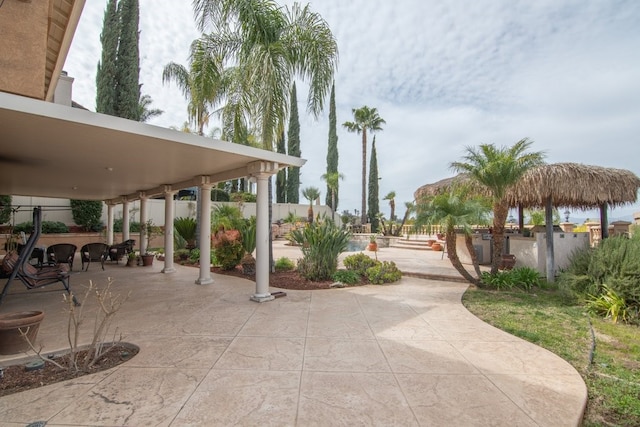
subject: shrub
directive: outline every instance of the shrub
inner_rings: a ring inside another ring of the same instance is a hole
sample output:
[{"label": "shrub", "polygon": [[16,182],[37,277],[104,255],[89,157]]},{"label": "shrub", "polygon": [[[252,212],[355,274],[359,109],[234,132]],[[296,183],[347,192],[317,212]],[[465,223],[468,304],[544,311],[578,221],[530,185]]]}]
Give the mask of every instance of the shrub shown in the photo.
[{"label": "shrub", "polygon": [[211,223],[213,234],[222,228],[226,230],[241,230],[246,223],[241,210],[237,206],[229,205],[218,205],[212,212]]},{"label": "shrub", "polygon": [[[134,221],[130,221],[129,224],[129,231],[132,232],[140,232],[141,228],[141,226],[140,222]],[[124,219],[120,218],[114,220],[114,232],[122,232],[123,230],[123,220]]]},{"label": "shrub", "polygon": [[191,250],[190,252],[188,249],[177,249],[174,253],[174,258],[177,260],[183,261],[188,259],[190,255]]},{"label": "shrub", "polygon": [[367,269],[366,274],[369,281],[374,284],[379,284],[390,283],[395,282],[401,279],[402,275],[401,271],[399,270],[394,262],[382,261],[384,262],[379,262],[374,266]]},{"label": "shrub", "polygon": [[331,278],[337,269],[338,261],[338,255],[347,249],[351,233],[336,226],[333,221],[324,217],[302,228],[291,231],[291,238],[294,242],[302,247],[303,258],[298,263],[298,270],[303,277],[313,281],[327,280]]},{"label": "shrub", "polygon": [[191,247],[195,244],[196,232],[197,223],[195,219],[187,217],[178,217],[174,219],[174,227],[177,233],[181,238],[185,240],[187,245]]},{"label": "shrub", "polygon": [[9,223],[11,216],[11,210],[12,196],[8,195],[0,195],[0,225],[3,224]]},{"label": "shrub", "polygon": [[514,283],[512,279],[511,274],[509,270],[503,271],[498,271],[495,275],[488,272],[482,272],[481,277],[482,283],[488,287],[494,288],[498,290],[510,290],[514,287]]},{"label": "shrub", "polygon": [[294,262],[290,259],[286,257],[282,257],[275,261],[275,270],[278,271],[287,271],[294,270],[296,266]]},{"label": "shrub", "polygon": [[244,249],[247,254],[252,254],[256,248],[256,231],[257,225],[255,216],[253,216],[246,220],[244,226],[240,229],[242,240],[241,238],[242,244]]},{"label": "shrub", "polygon": [[197,248],[190,251],[188,251],[188,259],[193,263],[199,262],[200,260],[200,249]]},{"label": "shrub", "polygon": [[623,298],[605,284],[602,287],[603,291],[601,295],[595,296],[590,294],[586,302],[588,311],[606,317],[610,317],[613,323],[617,323],[618,319],[625,321],[629,321],[629,316],[627,304]]},{"label": "shrub", "polygon": [[230,270],[238,266],[245,252],[241,240],[240,232],[237,230],[232,230],[226,231],[222,230],[217,232],[215,236],[212,239],[212,245],[214,249],[216,259],[223,270]]},{"label": "shrub", "polygon": [[229,193],[222,189],[216,188],[212,188],[211,193],[211,201],[215,201],[228,202],[230,201],[230,198]]},{"label": "shrub", "polygon": [[334,281],[349,285],[353,285],[359,283],[361,279],[361,275],[359,275],[356,271],[350,270],[337,270],[332,277]]},{"label": "shrub", "polygon": [[76,200],[71,199],[70,203],[73,219],[76,224],[85,228],[86,231],[100,231],[102,228],[102,222],[101,220],[103,207],[103,203],[100,201]]},{"label": "shrub", "polygon": [[[64,223],[57,221],[42,221],[42,234],[68,233],[69,231],[68,227]],[[29,234],[33,231],[33,223],[29,221],[30,222],[25,222],[15,225],[14,229],[14,233],[18,234],[22,232]]]},{"label": "shrub", "polygon": [[376,261],[362,252],[352,255],[347,256],[343,261],[344,266],[347,270],[351,270],[362,276],[366,274],[367,269],[376,265]]},{"label": "shrub", "polygon": [[538,271],[534,269],[527,267],[518,267],[520,268],[515,268],[510,271],[510,278],[512,282],[515,286],[524,290],[530,290],[534,287],[540,286],[541,282],[541,277]]}]

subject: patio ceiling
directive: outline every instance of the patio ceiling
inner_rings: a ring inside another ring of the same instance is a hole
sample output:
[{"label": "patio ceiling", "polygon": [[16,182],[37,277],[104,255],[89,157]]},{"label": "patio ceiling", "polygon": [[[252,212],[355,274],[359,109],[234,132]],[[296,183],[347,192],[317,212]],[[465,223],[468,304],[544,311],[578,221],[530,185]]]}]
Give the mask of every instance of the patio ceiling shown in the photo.
[{"label": "patio ceiling", "polygon": [[0,194],[95,200],[119,200],[123,197],[136,200],[142,191],[148,196],[161,195],[168,184],[175,190],[197,185],[205,175],[212,183],[248,176],[261,161],[277,164],[277,167],[301,166],[307,161],[299,158],[186,133],[6,93],[0,93]]}]

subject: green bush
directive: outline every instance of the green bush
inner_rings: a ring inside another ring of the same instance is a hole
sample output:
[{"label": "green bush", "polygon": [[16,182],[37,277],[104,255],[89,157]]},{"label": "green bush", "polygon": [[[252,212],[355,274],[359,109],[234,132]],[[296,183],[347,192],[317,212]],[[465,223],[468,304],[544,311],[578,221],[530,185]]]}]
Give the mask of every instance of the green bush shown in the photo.
[{"label": "green bush", "polygon": [[245,253],[241,240],[240,232],[237,230],[231,230],[227,231],[219,231],[212,240],[216,260],[223,270],[230,270],[239,265],[241,260]]},{"label": "green bush", "polygon": [[189,260],[194,263],[199,262],[200,258],[200,249],[197,248],[190,251],[187,251]]},{"label": "green bush", "polygon": [[290,259],[286,257],[280,257],[279,259],[275,261],[275,270],[278,271],[287,271],[294,270],[296,266],[294,262]]},{"label": "green bush", "polygon": [[[132,232],[136,233],[140,232],[141,228],[141,226],[140,222],[136,221],[130,221],[129,224],[129,231]],[[123,220],[124,219],[120,218],[114,220],[114,232],[123,232]]]},{"label": "green bush", "polygon": [[256,248],[256,230],[257,226],[256,217],[252,216],[251,218],[245,220],[244,226],[240,229],[242,240],[241,238],[242,244],[244,249],[247,254],[252,254]]},{"label": "green bush", "polygon": [[611,319],[613,323],[617,323],[619,319],[626,322],[630,320],[627,304],[623,298],[605,284],[606,285],[602,285],[603,292],[599,296],[590,295],[586,302],[588,310],[592,313],[600,315]]},{"label": "green bush", "polygon": [[394,262],[384,261],[383,262],[379,262],[374,266],[367,269],[366,275],[370,283],[375,284],[379,284],[390,283],[395,282],[401,279],[402,275],[401,271],[399,270]]},{"label": "green bush", "polygon": [[239,207],[231,205],[220,205],[213,208],[211,219],[211,226],[214,234],[222,228],[226,230],[242,230],[246,223],[242,213]]},{"label": "green bush", "polygon": [[174,227],[177,233],[181,238],[185,240],[187,245],[191,246],[195,244],[197,224],[195,219],[187,217],[178,217],[174,219]]},{"label": "green bush", "polygon": [[360,253],[348,256],[342,261],[346,269],[354,271],[361,276],[365,275],[368,268],[375,266],[377,262],[372,258],[361,252]]},{"label": "green bush", "polygon": [[353,285],[359,283],[361,280],[361,275],[355,271],[351,270],[337,270],[334,274],[332,279],[337,282],[339,282],[348,285]]},{"label": "green bush", "polygon": [[631,239],[624,236],[614,236],[602,240],[597,247],[572,254],[568,268],[559,277],[558,286],[565,293],[582,300],[606,297],[610,292],[623,300],[631,312],[637,311],[640,307],[640,234],[635,234]]},{"label": "green bush", "polygon": [[505,271],[499,271],[493,275],[488,272],[482,272],[481,277],[481,281],[485,286],[494,288],[498,290],[512,290],[515,284],[512,278],[509,269]]},{"label": "green bush", "polygon": [[174,259],[180,261],[184,261],[188,259],[189,259],[190,253],[190,252],[192,252],[187,249],[176,249],[174,253]]},{"label": "green bush", "polygon": [[[68,227],[64,223],[57,221],[42,221],[42,233],[45,234],[68,233],[69,231]],[[14,233],[19,233],[23,232],[29,234],[33,231],[33,222],[24,222],[19,224],[15,225],[14,229]]]},{"label": "green bush", "polygon": [[100,231],[102,228],[102,221],[101,221],[103,206],[103,202],[99,201],[77,200],[71,199],[70,203],[73,219],[76,224],[82,227],[87,231]]},{"label": "green bush", "polygon": [[11,216],[12,200],[12,196],[8,195],[0,195],[0,225],[3,224],[9,223]]},{"label": "green bush", "polygon": [[229,193],[222,189],[216,188],[212,188],[211,193],[211,201],[229,202],[230,198]]},{"label": "green bush", "polygon": [[303,258],[298,263],[298,270],[302,276],[310,280],[315,281],[330,280],[337,269],[338,261],[338,255],[347,249],[351,233],[336,226],[333,221],[324,217],[302,228],[294,230],[290,233],[293,241],[302,247]]}]

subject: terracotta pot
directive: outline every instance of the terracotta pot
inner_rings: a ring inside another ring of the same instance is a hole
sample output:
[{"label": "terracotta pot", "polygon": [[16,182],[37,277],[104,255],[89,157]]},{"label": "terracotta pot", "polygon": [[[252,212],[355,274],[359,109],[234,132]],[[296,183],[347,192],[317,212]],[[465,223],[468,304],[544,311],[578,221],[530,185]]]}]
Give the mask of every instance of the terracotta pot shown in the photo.
[{"label": "terracotta pot", "polygon": [[378,247],[376,242],[370,242],[368,245],[368,250],[371,251],[377,251],[377,247]]},{"label": "terracotta pot", "polygon": [[153,260],[155,256],[156,255],[148,254],[143,254],[145,255],[141,255],[142,262],[142,266],[150,266],[153,264]]},{"label": "terracotta pot", "polygon": [[426,241],[426,245],[430,247],[437,241],[434,239],[429,239]]},{"label": "terracotta pot", "polygon": [[442,245],[440,243],[436,242],[435,242],[431,245],[431,249],[435,251],[441,251],[442,249]]},{"label": "terracotta pot", "polygon": [[5,355],[19,353],[29,350],[29,344],[21,335],[19,329],[27,333],[28,340],[34,345],[40,323],[44,316],[44,312],[40,311],[26,311],[24,312],[15,312],[0,315],[0,354]]}]

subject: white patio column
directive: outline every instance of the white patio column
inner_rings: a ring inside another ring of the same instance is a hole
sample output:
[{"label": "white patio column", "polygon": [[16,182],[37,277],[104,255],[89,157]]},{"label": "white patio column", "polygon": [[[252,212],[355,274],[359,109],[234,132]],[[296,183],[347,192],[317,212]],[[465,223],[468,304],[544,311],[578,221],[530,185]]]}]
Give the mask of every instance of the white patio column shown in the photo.
[{"label": "white patio column", "polygon": [[113,203],[107,203],[107,213],[106,236],[106,243],[109,245],[113,245],[114,235],[114,207]]},{"label": "white patio column", "polygon": [[148,230],[146,230],[145,225],[148,219],[148,199],[144,193],[140,193],[140,243],[139,241],[140,254],[146,253],[147,249],[147,237]]},{"label": "white patio column", "polygon": [[270,229],[268,205],[269,205],[268,192],[269,194],[268,181],[269,176],[277,172],[277,164],[264,162],[256,162],[249,165],[249,169],[252,177],[256,179],[257,183],[256,226],[256,293],[249,298],[253,301],[260,302],[270,301],[274,299],[269,290],[269,272],[270,268],[269,263],[270,258],[269,253],[269,237]]},{"label": "white patio column", "polygon": [[200,232],[200,276],[195,283],[202,285],[214,283],[211,274],[211,190],[212,186],[209,181],[208,177],[202,176],[202,183],[199,187],[200,209],[200,224],[198,224]]},{"label": "white patio column", "polygon": [[165,186],[165,207],[164,238],[165,256],[164,267],[162,270],[163,273],[172,273],[176,271],[174,264],[174,228],[173,226],[175,214],[175,209],[173,197],[176,192],[171,190],[171,186]]},{"label": "white patio column", "polygon": [[125,199],[124,198],[123,204],[123,208],[122,239],[123,242],[130,239],[129,226],[130,226],[129,217],[129,201]]}]

